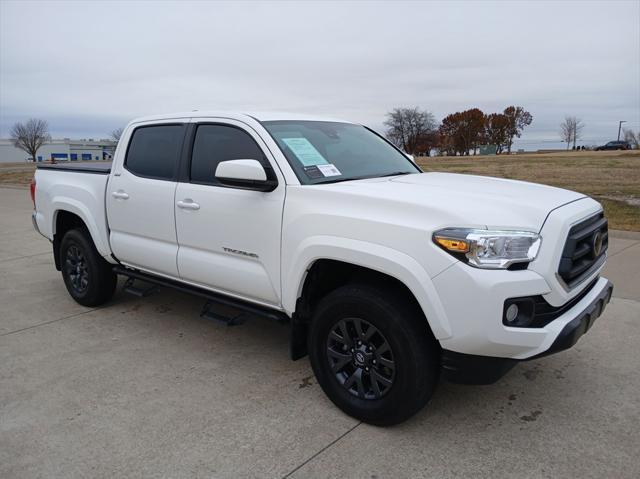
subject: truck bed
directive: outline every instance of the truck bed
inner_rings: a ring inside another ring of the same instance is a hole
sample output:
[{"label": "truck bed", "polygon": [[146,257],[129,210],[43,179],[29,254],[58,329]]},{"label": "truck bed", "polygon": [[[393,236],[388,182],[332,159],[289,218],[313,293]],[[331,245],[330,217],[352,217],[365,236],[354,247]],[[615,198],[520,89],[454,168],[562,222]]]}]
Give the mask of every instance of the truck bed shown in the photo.
[{"label": "truck bed", "polygon": [[111,253],[108,240],[108,232],[105,201],[105,196],[112,164],[108,162],[74,162],[72,163],[38,164],[35,174],[35,219],[39,231],[50,240],[54,239],[58,210],[63,210],[78,216],[88,228],[97,249],[102,256],[109,258]]},{"label": "truck bed", "polygon": [[70,172],[76,172],[98,174],[108,175],[110,173],[112,162],[101,161],[103,162],[97,162],[83,163],[79,162],[67,163],[43,164],[37,164],[37,169],[48,170],[58,170]]}]

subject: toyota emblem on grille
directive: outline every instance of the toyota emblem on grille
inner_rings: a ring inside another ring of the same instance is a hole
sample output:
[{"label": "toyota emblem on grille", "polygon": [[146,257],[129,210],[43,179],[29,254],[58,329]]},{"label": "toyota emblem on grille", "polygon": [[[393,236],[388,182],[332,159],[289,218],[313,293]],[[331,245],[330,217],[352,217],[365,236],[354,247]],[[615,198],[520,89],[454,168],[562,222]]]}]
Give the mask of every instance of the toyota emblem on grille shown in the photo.
[{"label": "toyota emblem on grille", "polygon": [[595,258],[599,256],[602,250],[602,246],[603,240],[602,236],[601,231],[597,231],[594,235],[592,241],[592,254],[593,258]]}]

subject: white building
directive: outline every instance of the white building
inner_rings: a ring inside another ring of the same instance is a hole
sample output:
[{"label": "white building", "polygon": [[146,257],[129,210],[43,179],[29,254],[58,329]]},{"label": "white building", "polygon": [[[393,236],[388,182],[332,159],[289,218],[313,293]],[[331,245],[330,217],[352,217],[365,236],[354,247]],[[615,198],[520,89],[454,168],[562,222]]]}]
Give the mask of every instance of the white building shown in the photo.
[{"label": "white building", "polygon": [[[102,139],[100,140],[71,140],[66,138],[64,139],[55,139],[43,145],[37,152],[37,161],[47,161],[53,158],[57,161],[67,161],[110,160],[114,152],[117,143],[111,140]],[[12,140],[8,139],[0,139],[0,163],[19,162],[25,162],[29,160],[29,154],[20,149],[15,147]]]}]

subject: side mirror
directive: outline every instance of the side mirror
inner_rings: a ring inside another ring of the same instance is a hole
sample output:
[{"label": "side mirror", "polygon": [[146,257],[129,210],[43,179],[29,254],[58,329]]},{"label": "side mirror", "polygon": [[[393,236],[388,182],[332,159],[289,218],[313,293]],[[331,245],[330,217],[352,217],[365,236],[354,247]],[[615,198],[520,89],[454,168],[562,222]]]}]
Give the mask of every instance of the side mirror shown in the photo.
[{"label": "side mirror", "polygon": [[224,185],[239,188],[266,192],[273,191],[277,185],[276,179],[268,179],[267,173],[259,161],[251,159],[237,159],[219,162],[215,172],[215,176],[218,181]]}]

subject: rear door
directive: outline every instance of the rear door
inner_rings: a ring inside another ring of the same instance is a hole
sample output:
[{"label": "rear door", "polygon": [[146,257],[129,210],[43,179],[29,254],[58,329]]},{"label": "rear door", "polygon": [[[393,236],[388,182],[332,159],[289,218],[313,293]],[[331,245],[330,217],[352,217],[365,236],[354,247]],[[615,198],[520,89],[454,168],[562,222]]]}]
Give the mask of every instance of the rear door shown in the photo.
[{"label": "rear door", "polygon": [[112,175],[107,188],[106,199],[111,248],[116,258],[125,264],[140,269],[176,278],[179,276],[176,263],[178,246],[176,234],[174,205],[179,161],[186,129],[186,123],[165,121],[141,125],[135,128],[131,134],[124,160]]},{"label": "rear door", "polygon": [[[176,191],[176,222],[179,247],[178,254],[178,267],[182,279],[214,290],[252,301],[276,306],[280,304],[280,248],[282,215],[285,191],[284,180],[267,147],[256,132],[241,122],[226,119],[218,121],[194,122],[191,128],[188,151],[183,174]],[[278,180],[278,186],[272,192],[262,192],[221,185],[215,178],[215,171],[219,162],[233,159],[256,159],[266,168],[267,175]]]}]

